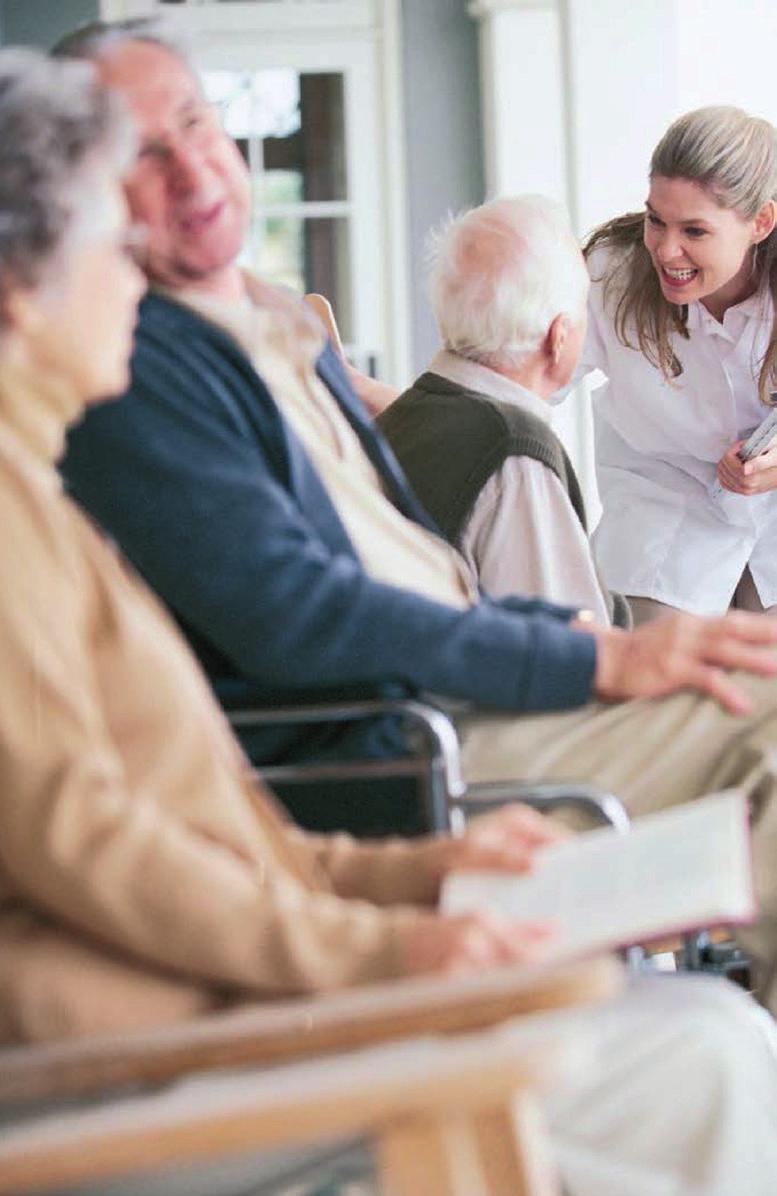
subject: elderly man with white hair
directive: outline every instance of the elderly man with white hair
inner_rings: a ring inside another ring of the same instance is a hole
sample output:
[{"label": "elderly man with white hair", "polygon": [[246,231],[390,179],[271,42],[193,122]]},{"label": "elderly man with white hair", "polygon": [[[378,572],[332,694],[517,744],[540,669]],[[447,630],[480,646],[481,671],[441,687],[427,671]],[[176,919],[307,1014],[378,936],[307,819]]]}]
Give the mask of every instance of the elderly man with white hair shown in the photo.
[{"label": "elderly man with white hair", "polygon": [[450,221],[433,239],[430,286],[432,303],[444,346],[421,376],[379,419],[415,490],[447,538],[459,548],[481,588],[494,597],[522,593],[590,609],[600,623],[628,624],[626,601],[608,592],[598,576],[589,545],[583,497],[571,462],[550,425],[549,398],[572,379],[585,334],[588,276],[563,209],[548,198],[528,196],[491,201]]}]

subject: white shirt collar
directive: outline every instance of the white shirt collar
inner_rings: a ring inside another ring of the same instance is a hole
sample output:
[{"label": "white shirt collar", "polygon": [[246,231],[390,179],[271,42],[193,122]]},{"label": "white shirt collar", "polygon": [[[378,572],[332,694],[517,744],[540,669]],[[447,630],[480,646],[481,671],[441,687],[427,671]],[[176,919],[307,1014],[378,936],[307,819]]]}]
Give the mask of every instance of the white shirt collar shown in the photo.
[{"label": "white shirt collar", "polygon": [[755,317],[762,319],[767,318],[770,298],[768,290],[761,289],[741,302],[728,308],[724,315],[722,323],[717,321],[706,309],[701,302],[697,301],[689,305],[688,320],[689,330],[699,329],[713,335],[718,335],[735,342],[739,340],[751,319]]},{"label": "white shirt collar", "polygon": [[429,371],[439,375],[454,383],[487,396],[521,408],[550,424],[552,415],[549,405],[522,385],[479,363],[474,362],[448,350],[440,350],[428,367]]}]

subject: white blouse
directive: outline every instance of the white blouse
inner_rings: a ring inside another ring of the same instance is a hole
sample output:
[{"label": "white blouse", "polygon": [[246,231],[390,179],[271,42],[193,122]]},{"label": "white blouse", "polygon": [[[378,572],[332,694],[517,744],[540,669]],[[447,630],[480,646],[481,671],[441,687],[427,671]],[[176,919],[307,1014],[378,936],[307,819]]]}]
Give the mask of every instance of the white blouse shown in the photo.
[{"label": "white blouse", "polygon": [[[727,608],[740,577],[748,563],[763,606],[777,604],[777,491],[755,496],[710,493],[719,459],[734,441],[746,437],[767,414],[758,397],[758,374],[772,328],[773,306],[769,292],[759,293],[727,311],[721,324],[698,302],[688,306],[689,340],[673,333],[669,341],[684,370],[678,378],[668,382],[637,348],[626,348],[616,336],[610,303],[605,311],[602,281],[592,281],[589,305],[589,327],[576,381],[592,369],[602,369],[607,379],[594,395],[597,478],[604,512],[593,541],[603,578],[611,588],[635,596],[649,597],[679,608],[700,613],[719,613]],[[607,256],[599,251],[588,264],[594,280],[603,275]]]}]

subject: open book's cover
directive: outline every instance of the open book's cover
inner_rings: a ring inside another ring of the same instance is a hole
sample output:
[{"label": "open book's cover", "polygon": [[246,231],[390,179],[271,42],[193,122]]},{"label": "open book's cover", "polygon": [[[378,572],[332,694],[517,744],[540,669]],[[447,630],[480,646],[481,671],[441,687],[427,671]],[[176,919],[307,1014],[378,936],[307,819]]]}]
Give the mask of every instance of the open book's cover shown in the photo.
[{"label": "open book's cover", "polygon": [[460,913],[486,909],[517,921],[553,920],[559,929],[543,956],[547,962],[566,960],[710,926],[741,924],[753,921],[757,914],[746,797],[738,791],[727,791],[639,819],[626,836],[611,828],[594,830],[545,849],[537,858],[532,872],[519,876],[495,872],[459,872],[445,879],[440,903],[445,912]]}]

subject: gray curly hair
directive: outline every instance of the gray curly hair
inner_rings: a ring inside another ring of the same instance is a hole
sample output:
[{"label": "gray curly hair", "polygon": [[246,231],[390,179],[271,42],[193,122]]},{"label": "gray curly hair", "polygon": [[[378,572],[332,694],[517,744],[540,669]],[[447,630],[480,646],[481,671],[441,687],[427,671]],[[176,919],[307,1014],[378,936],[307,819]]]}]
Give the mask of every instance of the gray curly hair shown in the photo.
[{"label": "gray curly hair", "polygon": [[83,194],[78,187],[83,172],[97,156],[121,170],[129,163],[135,144],[129,119],[118,100],[99,87],[93,67],[84,62],[54,61],[34,50],[0,49],[0,301],[11,285],[37,286],[69,231]]}]

